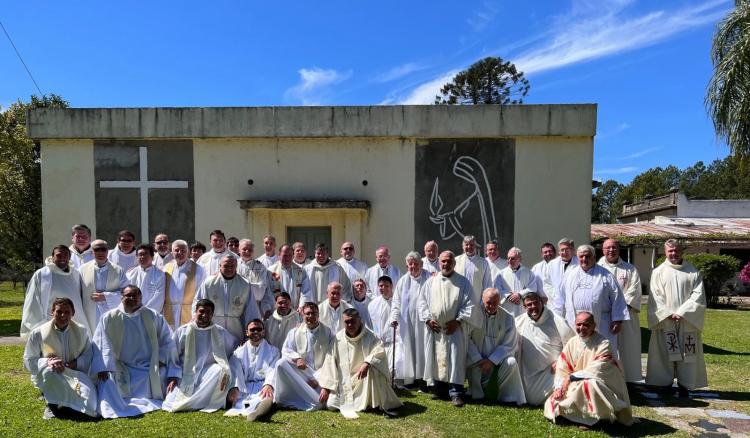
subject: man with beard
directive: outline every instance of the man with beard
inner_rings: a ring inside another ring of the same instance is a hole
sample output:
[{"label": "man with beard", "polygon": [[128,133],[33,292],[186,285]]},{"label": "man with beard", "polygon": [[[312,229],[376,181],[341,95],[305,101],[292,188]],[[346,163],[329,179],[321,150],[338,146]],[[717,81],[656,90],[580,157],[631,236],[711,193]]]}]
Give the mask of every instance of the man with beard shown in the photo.
[{"label": "man with beard", "polygon": [[403,405],[391,387],[389,380],[390,373],[386,355],[381,342],[371,331],[364,327],[356,309],[348,309],[344,316],[344,329],[338,333],[331,354],[325,364],[319,380],[321,388],[321,401],[326,403],[329,409],[338,409],[346,418],[358,418],[356,413],[370,408],[374,409],[379,408],[392,416],[389,411]]},{"label": "man with beard", "polygon": [[418,299],[419,319],[427,325],[425,344],[425,379],[435,382],[436,396],[440,397],[447,391],[455,407],[462,407],[464,403],[463,397],[466,366],[468,336],[466,331],[471,329],[473,306],[471,298],[473,292],[471,284],[466,278],[454,271],[455,257],[451,251],[445,251],[439,256],[441,272],[429,278],[422,287]]},{"label": "man with beard", "polygon": [[173,366],[172,355],[174,347],[169,326],[160,314],[142,305],[142,293],[136,286],[130,285],[123,289],[120,306],[104,314],[94,336],[96,352],[90,373],[98,375],[99,414],[105,418],[113,418],[137,416],[161,408],[164,395],[163,390],[168,371]]},{"label": "man with beard", "polygon": [[266,342],[280,350],[288,333],[296,327],[301,321],[299,313],[292,308],[290,295],[285,292],[280,292],[276,297],[276,308],[271,317],[266,320],[264,325]]},{"label": "man with beard", "polygon": [[66,417],[78,418],[87,416],[97,417],[97,407],[96,389],[88,374],[93,354],[92,346],[86,328],[72,320],[75,310],[72,300],[68,298],[55,298],[52,304],[52,319],[32,330],[28,337],[24,354],[24,366],[31,374],[31,380],[42,393],[47,404],[43,418]]},{"label": "man with beard", "polygon": [[227,398],[230,408],[224,416],[244,415],[250,422],[269,413],[273,403],[274,391],[273,383],[274,379],[275,366],[280,357],[279,350],[264,339],[264,323],[258,319],[249,323],[247,329],[247,342],[235,350],[230,359],[230,363],[232,370],[234,385],[229,391]]},{"label": "man with beard", "polygon": [[274,402],[283,407],[307,411],[320,409],[325,403],[327,399],[318,383],[319,373],[332,349],[335,338],[329,329],[319,322],[318,306],[313,302],[306,302],[302,308],[304,323],[288,333],[282,349],[282,358],[277,362],[274,386]]},{"label": "man with beard", "polygon": [[213,323],[214,303],[207,299],[202,299],[197,302],[193,320],[174,331],[173,339],[176,350],[174,367],[170,371],[166,397],[163,404],[162,409],[169,412],[191,411],[213,412],[226,406],[231,376],[232,376],[229,361],[234,345],[239,342],[221,326]]},{"label": "man with beard", "polygon": [[568,340],[576,334],[563,318],[546,308],[540,295],[532,292],[523,295],[523,302],[526,313],[515,317],[516,328],[519,335],[518,349],[516,354],[527,403],[534,406],[542,405],[552,392],[554,388],[554,376],[557,359]]},{"label": "man with beard", "polygon": [[215,306],[212,310],[212,317],[216,323],[224,328],[239,342],[243,337],[247,323],[252,320],[261,318],[256,302],[250,295],[250,288],[248,282],[236,272],[237,260],[234,255],[226,255],[221,259],[219,275],[208,277],[201,286],[195,297],[195,302],[208,298]]},{"label": "man with beard", "polygon": [[29,281],[23,305],[20,332],[21,338],[26,338],[33,329],[49,321],[49,316],[52,310],[52,303],[57,298],[68,298],[79,311],[79,315],[74,317],[75,321],[83,326],[87,331],[87,337],[91,336],[92,331],[83,311],[81,296],[79,272],[75,269],[69,261],[70,257],[70,250],[65,245],[59,245],[52,249],[52,255],[45,260],[45,266],[35,272]]}]

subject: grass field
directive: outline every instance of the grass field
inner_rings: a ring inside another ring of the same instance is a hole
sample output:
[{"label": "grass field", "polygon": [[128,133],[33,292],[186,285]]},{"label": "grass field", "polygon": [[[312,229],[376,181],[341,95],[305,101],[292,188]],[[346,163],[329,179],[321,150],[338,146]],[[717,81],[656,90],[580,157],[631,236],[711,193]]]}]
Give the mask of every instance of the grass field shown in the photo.
[{"label": "grass field", "polygon": [[[573,426],[555,426],[543,417],[541,409],[470,404],[461,409],[454,408],[447,402],[433,400],[426,394],[403,392],[399,394],[405,405],[397,419],[390,419],[376,413],[366,413],[354,421],[344,419],[340,414],[331,412],[306,413],[287,411],[277,411],[268,422],[249,423],[237,418],[224,418],[219,411],[213,414],[197,413],[171,414],[163,412],[150,413],[141,418],[82,422],[57,420],[43,421],[41,417],[44,405],[22,366],[23,346],[0,346],[0,359],[0,436],[49,436],[62,437],[85,436],[114,437],[137,436],[209,436],[213,437],[236,436],[298,436],[303,437],[354,436],[429,436],[509,436],[528,437],[551,436],[688,436],[685,432],[674,428],[638,397],[633,398],[634,414],[642,420],[629,428],[615,425],[584,432]],[[704,337],[710,389],[731,402],[714,406],[718,409],[733,408],[750,415],[750,378],[747,371],[747,364],[750,357],[750,312],[709,310]],[[13,290],[9,283],[0,283],[0,336],[17,336],[24,291],[19,287]],[[705,407],[707,403],[696,400],[680,402],[675,405]]]}]

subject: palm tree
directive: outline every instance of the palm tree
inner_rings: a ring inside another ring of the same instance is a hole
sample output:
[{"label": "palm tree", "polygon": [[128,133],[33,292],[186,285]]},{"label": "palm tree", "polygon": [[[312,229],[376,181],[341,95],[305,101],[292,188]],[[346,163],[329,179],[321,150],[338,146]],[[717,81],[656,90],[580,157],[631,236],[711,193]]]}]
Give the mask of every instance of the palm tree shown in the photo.
[{"label": "palm tree", "polygon": [[737,156],[750,156],[750,0],[735,0],[735,8],[719,24],[713,42],[711,56],[715,71],[708,85],[705,103],[709,114],[713,121],[717,136],[726,141],[732,153]]}]

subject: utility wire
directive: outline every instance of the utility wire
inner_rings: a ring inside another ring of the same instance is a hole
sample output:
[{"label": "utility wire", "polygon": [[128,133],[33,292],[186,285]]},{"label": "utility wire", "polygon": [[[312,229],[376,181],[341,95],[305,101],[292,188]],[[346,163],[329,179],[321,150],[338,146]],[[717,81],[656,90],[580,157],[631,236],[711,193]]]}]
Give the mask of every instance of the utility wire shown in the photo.
[{"label": "utility wire", "polygon": [[24,61],[20,53],[3,24],[0,21],[0,26],[5,34],[8,40],[14,49],[16,54],[35,86],[41,98],[44,95],[41,90],[28,67]]}]

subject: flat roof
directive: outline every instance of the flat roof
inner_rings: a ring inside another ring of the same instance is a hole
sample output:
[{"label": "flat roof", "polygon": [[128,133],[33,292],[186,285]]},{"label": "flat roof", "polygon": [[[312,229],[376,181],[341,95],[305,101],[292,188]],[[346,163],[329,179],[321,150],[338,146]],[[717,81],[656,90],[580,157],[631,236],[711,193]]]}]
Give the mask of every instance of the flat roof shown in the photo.
[{"label": "flat roof", "polygon": [[558,105],[464,105],[360,106],[258,107],[113,108],[42,108],[29,110],[27,117],[27,132],[32,139],[139,139],[236,138],[381,137],[412,138],[484,138],[538,136],[593,137],[596,132],[597,104],[562,104]]}]

